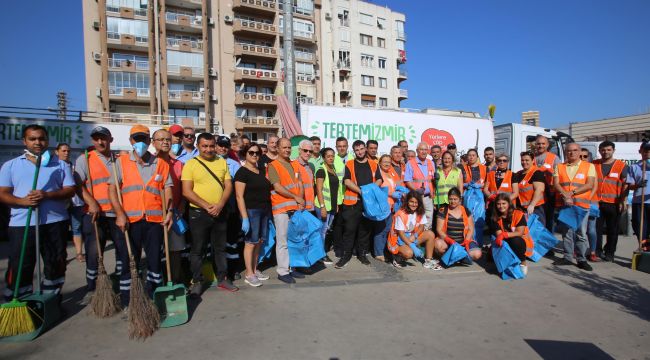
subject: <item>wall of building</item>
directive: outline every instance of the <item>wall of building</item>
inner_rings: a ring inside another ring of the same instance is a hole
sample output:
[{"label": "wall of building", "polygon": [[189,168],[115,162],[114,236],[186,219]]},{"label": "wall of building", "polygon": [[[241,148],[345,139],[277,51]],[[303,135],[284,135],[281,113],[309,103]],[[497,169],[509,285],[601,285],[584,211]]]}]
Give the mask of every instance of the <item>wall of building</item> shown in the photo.
[{"label": "wall of building", "polygon": [[570,135],[577,141],[601,141],[608,140],[618,142],[639,142],[643,139],[644,133],[650,132],[650,112],[644,114],[634,115],[607,119],[570,123],[569,130]]}]

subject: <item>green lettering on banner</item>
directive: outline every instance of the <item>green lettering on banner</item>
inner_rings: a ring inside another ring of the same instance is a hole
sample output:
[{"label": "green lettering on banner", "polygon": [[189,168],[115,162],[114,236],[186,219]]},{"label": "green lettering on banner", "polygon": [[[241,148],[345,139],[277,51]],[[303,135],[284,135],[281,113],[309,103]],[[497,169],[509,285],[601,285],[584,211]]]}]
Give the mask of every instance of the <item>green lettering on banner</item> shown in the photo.
[{"label": "green lettering on banner", "polygon": [[405,139],[405,131],[404,127],[399,126],[401,127],[396,126],[396,131],[398,134],[397,138],[400,139]]},{"label": "green lettering on banner", "polygon": [[74,145],[71,137],[72,129],[69,127],[63,127],[63,137],[68,141],[64,141],[71,145]]},{"label": "green lettering on banner", "polygon": [[51,140],[56,140],[57,143],[63,142],[60,139],[60,131],[59,127],[46,126],[47,132],[48,130],[49,140],[50,142],[54,142]]},{"label": "green lettering on banner", "polygon": [[359,132],[360,138],[365,139],[375,139],[372,135],[372,125],[359,125]]},{"label": "green lettering on banner", "polygon": [[6,125],[4,124],[0,124],[0,140],[4,141],[7,140],[6,137],[5,133]]},{"label": "green lettering on banner", "polygon": [[22,138],[21,133],[22,129],[22,125],[18,124],[17,123],[14,127],[14,140],[21,140]]},{"label": "green lettering on banner", "polygon": [[336,136],[334,137],[341,137],[345,135],[343,133],[344,129],[344,125],[339,123],[337,124],[336,125]]},{"label": "green lettering on banner", "polygon": [[392,126],[386,127],[382,126],[383,139],[388,139],[394,142],[395,142],[394,135],[394,127]]}]

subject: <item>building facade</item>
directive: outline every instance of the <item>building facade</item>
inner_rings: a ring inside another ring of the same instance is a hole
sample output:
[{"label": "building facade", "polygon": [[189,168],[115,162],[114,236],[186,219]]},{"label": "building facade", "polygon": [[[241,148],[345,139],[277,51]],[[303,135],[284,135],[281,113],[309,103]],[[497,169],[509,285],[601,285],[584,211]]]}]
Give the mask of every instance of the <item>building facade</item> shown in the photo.
[{"label": "building facade", "polygon": [[[278,133],[281,125],[277,116],[276,95],[283,92],[284,70],[282,1],[259,0],[83,0],[87,109],[116,121],[138,121],[145,117],[157,119],[162,123],[173,122],[213,132],[238,132],[246,134],[254,140],[266,140],[269,134]],[[386,8],[357,0],[293,0],[293,25],[297,104],[329,104],[396,108],[407,95],[406,91],[398,85],[407,78],[403,64],[406,60],[404,22],[405,17]]]},{"label": "building facade", "polygon": [[577,122],[570,123],[568,133],[573,137],[575,141],[591,141],[598,142],[608,140],[615,142],[641,142],[646,134],[650,133],[650,113],[589,121]]},{"label": "building facade", "polygon": [[535,126],[540,126],[540,115],[539,111],[524,111],[526,112],[522,112],[522,124],[526,125]]}]

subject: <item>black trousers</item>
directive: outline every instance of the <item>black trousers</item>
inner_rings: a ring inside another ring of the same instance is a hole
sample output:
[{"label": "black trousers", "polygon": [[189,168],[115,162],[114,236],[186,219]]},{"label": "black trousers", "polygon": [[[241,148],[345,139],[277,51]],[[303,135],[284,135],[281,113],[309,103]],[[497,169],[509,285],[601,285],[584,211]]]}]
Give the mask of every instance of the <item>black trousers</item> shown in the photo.
[{"label": "black trousers", "polygon": [[[109,217],[99,216],[96,221],[99,235],[101,250],[103,254],[108,236],[113,241],[115,248],[116,265],[115,272],[118,277],[121,276],[122,266],[122,262],[124,258],[124,254],[127,252],[124,234],[116,225],[114,217]],[[82,228],[84,243],[86,254],[86,271],[87,291],[95,291],[98,266],[98,254],[94,228],[91,217],[87,214],[84,214],[82,222]]]},{"label": "black trousers", "polygon": [[189,224],[192,230],[190,257],[190,266],[192,274],[192,281],[198,282],[203,280],[202,269],[203,258],[206,253],[208,241],[211,245],[213,258],[216,269],[217,280],[221,282],[227,275],[226,241],[227,239],[227,218],[228,214],[223,212],[217,217],[213,217],[204,210],[196,208],[191,208],[189,212]]},{"label": "black trousers", "polygon": [[[147,265],[147,279],[145,287],[149,295],[152,296],[155,289],[162,284],[162,267],[161,258],[162,254],[163,226],[159,223],[153,223],[142,220],[134,223],[130,223],[128,231],[132,250],[136,266],[140,265],[141,256],[143,249],[146,255]],[[122,270],[120,276],[120,293],[122,305],[127,306],[129,302],[131,283],[130,263],[126,246],[126,241],[124,241],[124,250],[120,252],[122,257]]]},{"label": "black trousers", "polygon": [[[597,237],[596,252],[599,256],[604,250],[604,254],[613,256],[615,254],[617,246],[619,229],[619,223],[621,214],[618,210],[617,204],[600,202],[599,204],[600,216],[597,221]],[[603,234],[607,234],[607,241],[603,248]]]},{"label": "black trousers", "polygon": [[506,241],[514,253],[519,259],[521,262],[525,261],[526,244],[523,238],[521,237],[513,237],[505,239],[504,238],[505,243]]},{"label": "black trousers", "polygon": [[344,224],[343,205],[340,205],[336,214],[330,231],[329,231],[327,236],[331,238],[331,244],[336,256],[338,257],[342,256],[343,252],[343,240]]},{"label": "black trousers", "polygon": [[[42,292],[47,293],[54,293],[59,294],[64,283],[67,261],[66,247],[69,235],[69,220],[39,225],[40,249],[43,265]],[[13,296],[18,275],[20,255],[24,231],[24,227],[9,227],[8,232],[10,245],[9,250],[9,261],[5,279],[7,286],[3,293],[6,300],[10,300]],[[27,244],[22,269],[22,273],[19,285],[18,297],[32,292],[33,277],[36,263],[35,226],[30,226],[28,233]]]},{"label": "black trousers", "polygon": [[358,202],[353,205],[343,205],[341,215],[343,219],[343,234],[342,238],[343,252],[343,256],[351,255],[356,243],[357,256],[365,256],[368,251],[373,222],[363,216],[363,206],[361,202]]}]

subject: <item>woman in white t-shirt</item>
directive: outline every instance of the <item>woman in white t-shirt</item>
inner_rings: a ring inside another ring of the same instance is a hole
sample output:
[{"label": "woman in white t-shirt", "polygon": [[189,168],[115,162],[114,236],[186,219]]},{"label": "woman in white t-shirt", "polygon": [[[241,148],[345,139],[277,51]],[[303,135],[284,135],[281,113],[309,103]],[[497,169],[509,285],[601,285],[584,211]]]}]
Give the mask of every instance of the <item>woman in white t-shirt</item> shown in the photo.
[{"label": "woman in white t-shirt", "polygon": [[[393,265],[396,267],[402,267],[402,259],[420,258],[424,258],[424,267],[428,269],[437,270],[442,269],[438,261],[433,259],[434,244],[435,236],[433,232],[429,230],[425,230],[424,227],[428,220],[426,217],[421,195],[414,191],[408,193],[401,209],[395,214],[391,231],[388,237],[388,249],[394,256]],[[425,246],[425,254],[422,253],[418,246]]]}]

